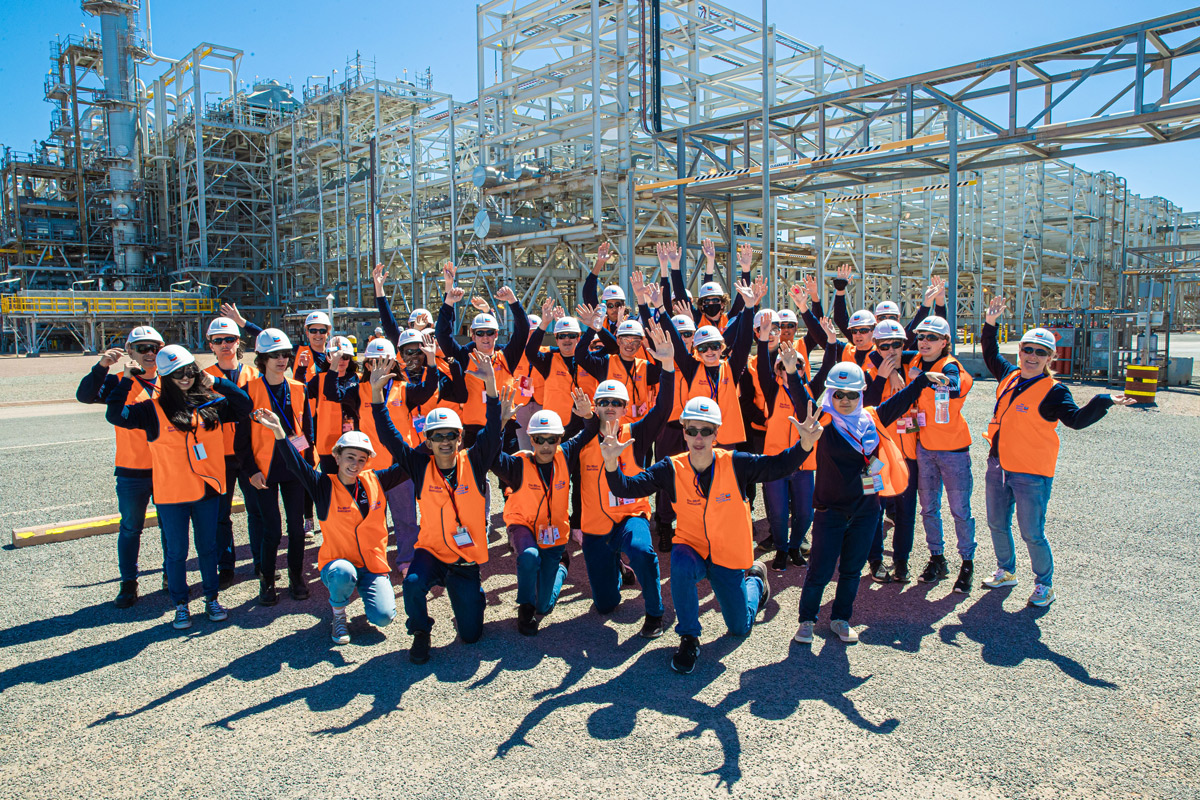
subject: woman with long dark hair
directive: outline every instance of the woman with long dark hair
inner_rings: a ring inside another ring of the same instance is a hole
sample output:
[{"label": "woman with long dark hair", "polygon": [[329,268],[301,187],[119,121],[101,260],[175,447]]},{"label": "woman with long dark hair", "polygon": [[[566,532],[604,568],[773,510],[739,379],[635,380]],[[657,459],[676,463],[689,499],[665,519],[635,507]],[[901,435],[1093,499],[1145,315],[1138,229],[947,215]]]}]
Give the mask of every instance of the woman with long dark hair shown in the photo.
[{"label": "woman with long dark hair", "polygon": [[133,384],[134,362],[125,364],[123,380],[109,399],[106,419],[116,427],[145,430],[152,458],[153,494],[166,548],[167,587],[176,608],[173,627],[182,630],[191,626],[185,568],[188,551],[188,527],[192,527],[205,597],[205,611],[211,622],[227,619],[227,613],[218,601],[219,583],[217,541],[217,528],[221,498],[226,489],[225,439],[220,425],[245,418],[251,409],[249,396],[232,382],[200,371],[192,355],[182,346],[168,345],[159,351],[156,360],[158,374],[162,377],[158,396],[129,406],[124,403]]}]

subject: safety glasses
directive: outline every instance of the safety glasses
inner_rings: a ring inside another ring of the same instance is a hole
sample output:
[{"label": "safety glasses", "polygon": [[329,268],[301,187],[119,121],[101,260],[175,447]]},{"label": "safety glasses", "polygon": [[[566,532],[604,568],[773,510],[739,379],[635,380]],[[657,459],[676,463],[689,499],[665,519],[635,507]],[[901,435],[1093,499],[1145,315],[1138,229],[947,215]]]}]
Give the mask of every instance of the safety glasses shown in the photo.
[{"label": "safety glasses", "polygon": [[142,343],[138,344],[134,344],[132,348],[135,353],[145,355],[145,354],[156,353],[162,348],[162,345],[155,343]]},{"label": "safety glasses", "polygon": [[328,335],[329,329],[324,327],[310,327],[306,329],[308,334],[315,336],[323,336]]},{"label": "safety glasses", "polygon": [[694,332],[688,331],[680,331],[681,338],[686,339],[690,339],[694,337]]},{"label": "safety glasses", "polygon": [[405,348],[400,351],[400,355],[403,357],[411,357],[418,356],[422,354],[422,350],[418,347],[419,348]]},{"label": "safety glasses", "polygon": [[688,428],[684,428],[684,432],[687,436],[695,438],[705,438],[713,436],[717,430],[713,428],[704,427],[706,428],[686,427]]},{"label": "safety glasses", "polygon": [[798,323],[781,323],[779,327],[785,329],[794,330],[798,328]]},{"label": "safety glasses", "polygon": [[238,341],[238,337],[234,336],[220,336],[216,337],[212,337],[208,340],[211,344],[220,345],[226,345],[235,343]]},{"label": "safety glasses", "polygon": [[169,377],[176,380],[187,379],[194,380],[199,377],[200,371],[198,368],[193,365],[188,365],[170,374]]},{"label": "safety glasses", "polygon": [[555,337],[556,340],[564,340],[568,341],[573,340],[580,338],[580,334],[570,333],[564,333],[560,334],[556,334]]},{"label": "safety glasses", "polygon": [[835,400],[858,400],[860,396],[860,392],[854,391],[848,391],[839,390],[832,393]]},{"label": "safety glasses", "polygon": [[615,300],[613,301],[606,301],[606,308],[609,310],[613,310],[621,308],[626,305],[624,301]]},{"label": "safety glasses", "polygon": [[901,351],[905,343],[901,341],[893,341],[891,342],[876,342],[876,348],[881,351],[885,351],[895,349]]},{"label": "safety glasses", "polygon": [[705,343],[696,345],[695,348],[696,352],[701,353],[712,351],[719,351],[722,349],[723,345],[719,343]]},{"label": "safety glasses", "polygon": [[1043,358],[1051,356],[1051,353],[1041,348],[1026,346],[1022,346],[1021,351],[1023,354],[1032,355]]},{"label": "safety glasses", "polygon": [[859,328],[850,328],[848,332],[852,335],[862,335],[869,334],[873,333],[873,328],[867,327],[863,327]]},{"label": "safety glasses", "polygon": [[929,333],[920,333],[915,336],[916,341],[924,341],[937,342],[942,341],[944,337],[937,334]]},{"label": "safety glasses", "polygon": [[428,433],[426,438],[431,442],[437,443],[454,441],[460,439],[460,432],[456,430],[444,430]]},{"label": "safety glasses", "polygon": [[498,336],[498,330],[486,330],[482,329],[473,331],[472,332],[472,336],[476,338],[490,338]]},{"label": "safety glasses", "polygon": [[289,360],[293,357],[293,350],[279,350],[281,351],[276,351],[266,354],[268,359],[280,359]]},{"label": "safety glasses", "polygon": [[612,407],[623,408],[627,405],[625,402],[618,399],[608,398],[604,398],[595,401],[595,406],[603,408]]},{"label": "safety glasses", "polygon": [[556,435],[547,435],[543,436],[531,436],[531,440],[534,444],[541,445],[548,445],[557,444],[561,441],[561,437]]}]

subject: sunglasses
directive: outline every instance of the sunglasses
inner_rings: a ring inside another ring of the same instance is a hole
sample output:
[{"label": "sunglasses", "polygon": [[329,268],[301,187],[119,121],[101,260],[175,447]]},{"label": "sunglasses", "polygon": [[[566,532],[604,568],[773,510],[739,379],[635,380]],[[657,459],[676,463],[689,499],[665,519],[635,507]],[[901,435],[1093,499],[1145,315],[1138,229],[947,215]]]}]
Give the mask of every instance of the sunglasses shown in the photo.
[{"label": "sunglasses", "polygon": [[293,355],[293,350],[283,350],[281,351],[277,351],[266,354],[268,359],[291,359]]},{"label": "sunglasses", "polygon": [[625,306],[625,301],[606,301],[606,306],[609,310],[620,308]]},{"label": "sunglasses", "polygon": [[695,347],[696,352],[702,353],[710,351],[719,351],[723,348],[722,344],[716,343],[703,343],[705,344],[700,344]]},{"label": "sunglasses", "polygon": [[222,336],[220,337],[212,337],[208,340],[211,344],[222,345],[232,344],[238,342],[238,337],[234,336]]},{"label": "sunglasses", "polygon": [[876,348],[881,351],[884,351],[893,349],[902,350],[905,342],[899,341],[894,342],[881,342],[876,344]]},{"label": "sunglasses", "polygon": [[549,435],[545,436],[531,436],[531,440],[534,444],[541,445],[546,445],[557,444],[561,439],[561,437],[556,435]]},{"label": "sunglasses", "polygon": [[419,348],[405,348],[400,351],[400,355],[406,357],[416,356],[422,354],[422,350]]},{"label": "sunglasses", "polygon": [[782,323],[779,327],[786,329],[796,329],[799,325],[796,323]]},{"label": "sunglasses", "polygon": [[689,339],[694,337],[694,332],[682,331],[680,333],[681,338]]},{"label": "sunglasses", "polygon": [[437,443],[454,441],[460,439],[460,432],[455,430],[448,430],[446,431],[438,431],[427,434],[428,441]]},{"label": "sunglasses", "polygon": [[322,336],[328,334],[328,328],[322,327],[311,327],[306,329],[309,334],[316,336]]},{"label": "sunglasses", "polygon": [[152,344],[139,344],[132,346],[135,353],[142,354],[157,353],[163,346],[152,342]]},{"label": "sunglasses", "polygon": [[860,393],[856,391],[845,391],[839,390],[832,393],[835,400],[856,400],[860,398]]},{"label": "sunglasses", "polygon": [[618,399],[604,398],[599,400],[595,401],[595,405],[602,408],[613,407],[621,408],[626,407],[627,403]]},{"label": "sunglasses", "polygon": [[777,324],[773,324],[770,329],[772,333],[779,333],[781,329],[781,325]]},{"label": "sunglasses", "polygon": [[494,337],[498,335],[498,330],[477,330],[472,332],[473,336],[481,338],[487,338]]},{"label": "sunglasses", "polygon": [[1020,351],[1024,354],[1034,355],[1040,357],[1047,357],[1051,355],[1051,352],[1035,347],[1023,346]]},{"label": "sunglasses", "polygon": [[556,334],[555,336],[556,340],[574,340],[580,338],[580,334],[568,333],[561,334]]},{"label": "sunglasses", "polygon": [[200,371],[193,366],[188,366],[170,374],[170,377],[177,380],[184,379],[191,379],[193,380],[199,377]]},{"label": "sunglasses", "polygon": [[693,438],[697,437],[706,438],[714,435],[717,431],[713,428],[706,428],[686,427],[683,432],[688,436]]},{"label": "sunglasses", "polygon": [[943,337],[937,334],[928,334],[922,333],[915,336],[916,341],[928,341],[935,342],[942,341]]},{"label": "sunglasses", "polygon": [[869,334],[873,333],[873,328],[864,327],[862,328],[852,328],[848,330],[851,335],[862,335]]}]

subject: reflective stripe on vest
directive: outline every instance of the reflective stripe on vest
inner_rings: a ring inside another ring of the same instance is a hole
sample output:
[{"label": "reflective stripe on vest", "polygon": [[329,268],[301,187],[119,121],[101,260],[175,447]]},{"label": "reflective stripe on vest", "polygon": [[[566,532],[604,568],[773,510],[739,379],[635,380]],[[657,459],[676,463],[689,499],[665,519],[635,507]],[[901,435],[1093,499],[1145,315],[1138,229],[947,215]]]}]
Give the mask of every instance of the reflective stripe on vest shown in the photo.
[{"label": "reflective stripe on vest", "polygon": [[[941,372],[945,364],[952,363],[958,367],[960,374],[960,385],[959,398],[950,398],[950,421],[946,424],[935,423],[935,395],[934,386],[923,388],[915,405],[918,411],[925,413],[926,425],[918,429],[917,436],[919,442],[926,450],[948,451],[959,450],[969,446],[972,440],[969,428],[961,412],[962,405],[973,384],[973,379],[957,359],[950,355],[945,355],[924,371]],[[913,367],[920,368],[922,363],[921,355],[911,360],[906,370],[906,376]]]},{"label": "reflective stripe on vest", "polygon": [[[580,452],[580,464],[581,526],[584,533],[592,535],[606,535],[623,520],[632,517],[649,518],[651,511],[649,499],[645,497],[635,499],[617,498],[610,490],[606,475],[598,437],[588,443]],[[623,450],[618,459],[622,473],[628,477],[633,477],[644,471],[634,458],[632,446]],[[623,442],[631,440],[631,425],[625,424],[619,429],[618,440]]]},{"label": "reflective stripe on vest", "polygon": [[[251,440],[254,459],[259,471],[265,476],[270,475],[270,468],[274,454],[275,442],[274,434],[261,424],[252,424],[251,429]],[[303,432],[303,423],[306,394],[304,385],[289,378],[285,378],[289,393],[290,405],[292,411],[294,428],[290,428],[286,419],[280,420],[285,432],[290,437]],[[251,399],[253,409],[271,409],[278,417],[279,413],[270,395],[263,376],[248,383],[246,389]]]},{"label": "reflective stripe on vest", "polygon": [[697,397],[705,397],[716,401],[721,410],[722,422],[718,429],[716,445],[731,445],[743,442],[746,438],[738,395],[738,388],[732,377],[732,373],[727,360],[722,359],[719,363],[719,373],[715,395],[707,370],[700,362],[684,401]]},{"label": "reflective stripe on vest", "polygon": [[182,431],[175,427],[166,416],[159,402],[156,398],[152,403],[157,416],[159,431],[158,437],[149,443],[153,471],[152,484],[155,505],[193,502],[203,499],[208,485],[218,494],[224,494],[226,470],[225,465],[224,435],[219,424],[211,430],[205,430],[197,413],[193,412],[193,423],[196,427],[195,432]]},{"label": "reflective stripe on vest", "polygon": [[[480,493],[466,450],[457,454],[457,484],[452,502],[449,493],[451,488],[431,457],[427,467],[418,501],[420,516],[420,527],[416,546],[426,550],[444,563],[455,563],[460,559],[479,564],[486,563],[488,557],[487,544],[487,509],[484,496]],[[459,522],[470,531],[472,544],[461,548],[453,540]]]},{"label": "reflective stripe on vest", "polygon": [[1039,412],[1040,404],[1057,382],[1049,377],[1038,379],[1016,397],[1012,390],[1021,379],[1020,372],[1015,370],[997,386],[998,405],[984,437],[991,443],[999,430],[1000,438],[997,449],[1001,467],[1008,472],[1023,473],[1054,477],[1060,443],[1056,429],[1059,422],[1046,420]]},{"label": "reflective stripe on vest", "polygon": [[359,474],[355,491],[366,491],[369,511],[364,518],[355,499],[334,473],[326,476],[332,483],[330,506],[326,516],[320,518],[323,541],[318,553],[318,571],[331,561],[338,559],[348,560],[358,568],[377,574],[387,574],[391,569],[386,557],[388,534],[384,493],[378,478],[372,470],[366,469]]},{"label": "reflective stripe on vest", "polygon": [[[114,427],[116,445],[115,466],[120,468],[144,470],[151,470],[153,462],[145,430]],[[141,380],[135,378],[131,389],[127,397],[125,405],[131,405],[151,399],[151,394],[147,392]],[[157,388],[160,384],[157,377],[150,383]]]},{"label": "reflective stripe on vest", "polygon": [[[530,529],[539,548],[566,544],[569,537],[569,504],[570,492],[568,465],[560,445],[554,455],[551,484],[547,486],[543,481],[541,473],[531,452],[522,450],[515,455],[523,461],[521,483],[505,501],[503,518],[506,525],[521,525]],[[553,544],[544,544],[540,538],[540,529],[551,526],[557,527],[558,535]]]},{"label": "reflective stripe on vest", "polygon": [[753,563],[753,541],[750,506],[739,490],[733,466],[733,453],[719,448],[714,450],[713,479],[707,497],[701,493],[687,453],[670,457],[675,474],[675,501],[673,505],[677,518],[674,543],[690,545],[702,558],[710,558],[714,564],[733,569],[748,569]]}]

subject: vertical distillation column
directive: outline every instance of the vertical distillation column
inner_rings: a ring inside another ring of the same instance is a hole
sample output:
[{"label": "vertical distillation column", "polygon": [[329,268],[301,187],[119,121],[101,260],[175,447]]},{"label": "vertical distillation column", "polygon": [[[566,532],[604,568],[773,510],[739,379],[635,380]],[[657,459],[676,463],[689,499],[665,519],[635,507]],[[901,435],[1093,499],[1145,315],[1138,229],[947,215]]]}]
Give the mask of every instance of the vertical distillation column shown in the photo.
[{"label": "vertical distillation column", "polygon": [[136,147],[136,93],[134,87],[134,59],[130,48],[132,31],[136,31],[136,2],[120,2],[116,0],[84,0],[83,11],[100,17],[105,91],[108,177],[111,191],[112,231],[113,254],[118,272],[129,274],[139,272],[143,264],[143,253],[138,241],[136,218],[137,214],[136,181],[139,173],[138,154]]}]

